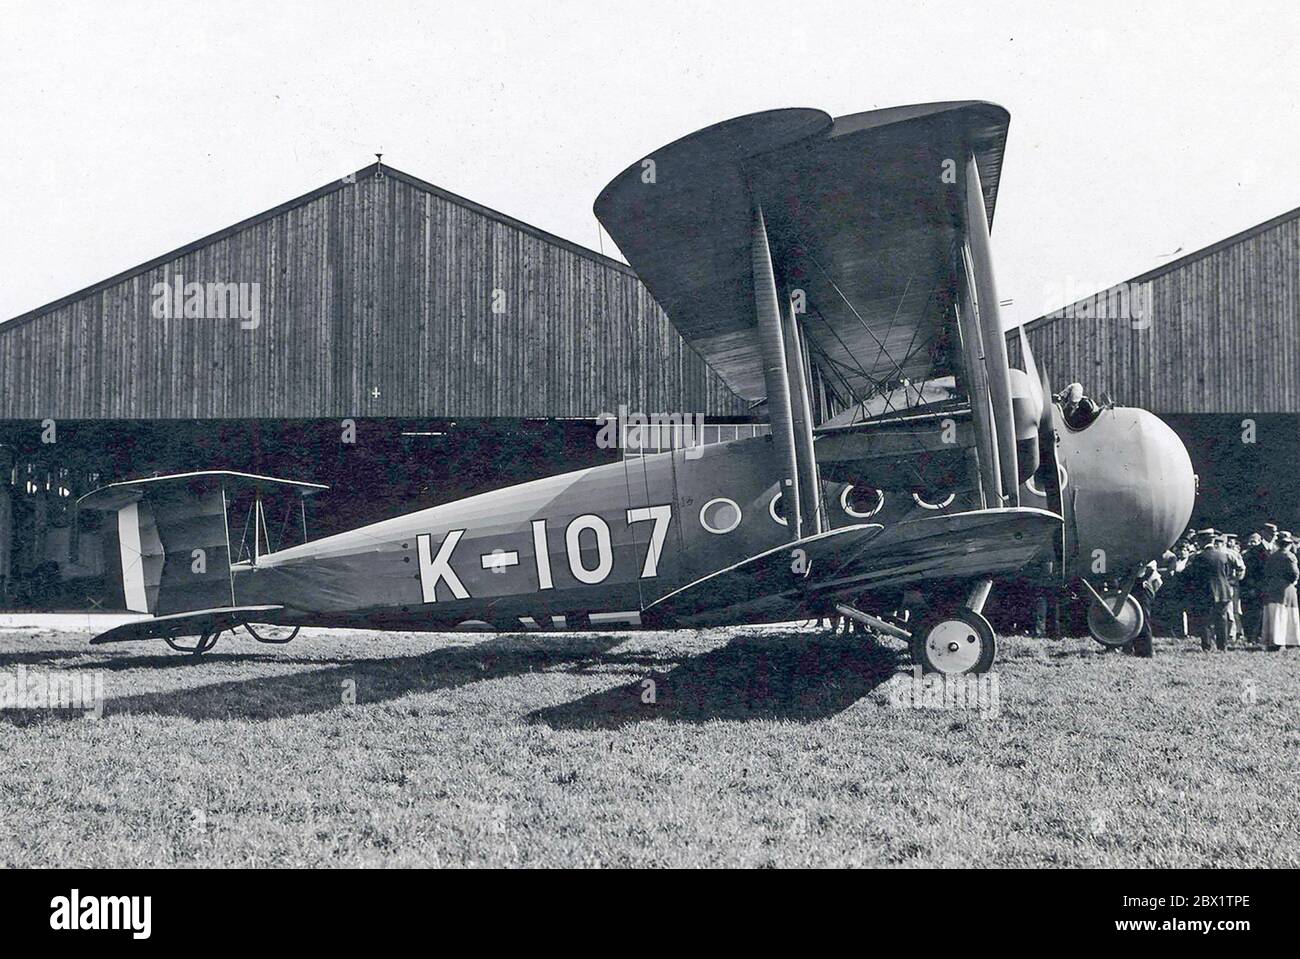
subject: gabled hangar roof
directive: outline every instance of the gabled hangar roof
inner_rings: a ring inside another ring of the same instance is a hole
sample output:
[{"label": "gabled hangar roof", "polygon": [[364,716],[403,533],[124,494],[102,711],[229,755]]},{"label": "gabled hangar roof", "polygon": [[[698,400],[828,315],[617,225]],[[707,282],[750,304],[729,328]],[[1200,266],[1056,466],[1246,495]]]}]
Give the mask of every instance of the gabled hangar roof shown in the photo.
[{"label": "gabled hangar roof", "polygon": [[373,178],[382,169],[382,174],[440,197],[495,221],[507,225],[608,267],[633,275],[636,274],[627,264],[478,203],[388,165],[375,162],[339,179],[132,267],[0,323],[0,334],[8,331],[25,322],[73,302],[106,290],[121,282],[167,264],[190,253],[362,180]]},{"label": "gabled hangar roof", "polygon": [[[698,412],[717,417],[748,416],[747,408],[684,342],[635,273],[625,264],[385,165],[373,165],[1,324],[0,328],[0,419],[73,419],[397,417],[589,419],[620,407]],[[183,276],[208,294],[199,316],[158,316],[156,288]],[[214,299],[215,288],[238,286],[239,308],[258,312],[232,321],[229,305]]]},{"label": "gabled hangar roof", "polygon": [[[1177,271],[1231,247],[1267,232],[1277,226],[1300,218],[1300,206],[1203,247],[1185,254],[1126,280],[1095,291],[1089,297],[1120,285],[1145,283]],[[1066,318],[1064,311],[1074,303],[1063,303],[1058,309],[1022,324],[1027,332]]]}]

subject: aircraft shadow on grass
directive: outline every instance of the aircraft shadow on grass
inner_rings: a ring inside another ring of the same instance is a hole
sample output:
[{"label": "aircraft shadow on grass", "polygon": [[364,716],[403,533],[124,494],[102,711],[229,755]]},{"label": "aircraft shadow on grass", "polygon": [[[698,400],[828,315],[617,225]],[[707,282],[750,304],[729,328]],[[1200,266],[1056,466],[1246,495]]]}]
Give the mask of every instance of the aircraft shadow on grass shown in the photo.
[{"label": "aircraft shadow on grass", "polygon": [[126,672],[139,669],[156,670],[179,669],[202,669],[210,665],[223,664],[232,666],[267,665],[321,667],[331,666],[356,667],[359,663],[371,664],[387,661],[380,659],[361,659],[338,657],[296,657],[262,653],[215,653],[209,652],[198,658],[181,654],[167,653],[144,656],[118,654],[111,657],[85,663],[82,668],[95,671]]},{"label": "aircraft shadow on grass", "polygon": [[[558,729],[614,728],[655,718],[695,723],[713,720],[786,719],[810,721],[838,713],[890,678],[902,660],[894,651],[857,640],[798,637],[765,638],[739,637],[718,649],[696,655],[612,652],[627,637],[612,635],[554,636],[533,640],[511,635],[410,656],[348,660],[287,658],[270,655],[209,654],[199,661],[186,656],[111,657],[78,665],[78,670],[116,672],[134,668],[257,664],[312,665],[323,667],[281,675],[238,679],[198,686],[106,698],[104,716],[142,715],[182,717],[197,721],[240,719],[259,721],[343,709],[343,688],[348,681],[355,682],[356,708],[392,701],[409,694],[458,688],[475,682],[553,670],[575,674],[610,675],[609,669],[634,676],[633,681],[527,715],[528,721],[544,723]],[[0,711],[0,720],[25,727],[59,719],[81,719],[81,712],[65,710]],[[656,682],[655,704],[642,703],[645,679]]]},{"label": "aircraft shadow on grass", "polygon": [[[687,723],[757,720],[817,721],[842,712],[895,675],[905,658],[893,649],[856,638],[809,638],[793,636],[759,641],[743,636],[720,648],[687,658],[671,670],[647,672],[632,682],[590,694],[572,702],[535,711],[527,719],[559,729],[613,729],[653,719]],[[646,680],[654,681],[654,703],[645,702]]]},{"label": "aircraft shadow on grass", "polygon": [[[78,671],[116,671],[155,666],[204,668],[211,664],[228,668],[250,663],[311,664],[322,668],[123,696],[111,696],[113,679],[106,679],[105,717],[128,714],[186,718],[198,721],[241,719],[256,721],[326,712],[344,708],[343,693],[346,682],[355,682],[356,708],[391,701],[408,694],[450,689],[480,681],[581,664],[596,659],[623,640],[613,635],[567,637],[561,642],[527,642],[518,637],[497,637],[481,643],[433,650],[419,655],[348,660],[288,658],[268,655],[209,654],[198,660],[188,656],[107,657],[101,661],[78,664]],[[0,721],[24,727],[62,719],[82,719],[80,710],[0,710]]]},{"label": "aircraft shadow on grass", "polygon": [[69,650],[23,650],[17,651],[0,652],[0,669],[8,669],[21,665],[32,667],[47,667],[59,660],[72,659],[84,657],[86,653]]}]

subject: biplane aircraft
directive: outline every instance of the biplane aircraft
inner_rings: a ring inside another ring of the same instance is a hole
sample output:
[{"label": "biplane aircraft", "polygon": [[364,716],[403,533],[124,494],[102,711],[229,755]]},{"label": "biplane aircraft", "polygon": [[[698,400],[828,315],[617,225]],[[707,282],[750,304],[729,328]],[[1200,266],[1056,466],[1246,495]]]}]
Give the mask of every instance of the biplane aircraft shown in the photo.
[{"label": "biplane aircraft", "polygon": [[[241,625],[263,642],[292,638],[273,631],[305,625],[514,631],[700,627],[848,616],[878,634],[906,639],[918,665],[949,675],[989,669],[996,638],[981,610],[996,581],[1013,576],[1087,589],[1095,636],[1110,645],[1129,642],[1142,627],[1142,607],[1132,595],[1138,571],[1175,541],[1190,517],[1196,487],[1187,451],[1166,424],[1141,409],[1109,407],[1085,423],[1065,421],[1021,331],[1013,367],[999,313],[989,242],[1009,117],[1000,106],[969,101],[907,106],[835,118],[815,109],[782,109],[743,116],[708,127],[646,155],[613,180],[594,203],[597,216],[678,330],[736,394],[766,409],[771,435],[641,456],[497,490],[285,548],[262,551],[262,496],[271,490],[306,497],[320,486],[217,471],[118,483],[83,497],[82,507],[116,511],[127,606],[154,616],[107,631],[92,643],[161,637],[176,649],[200,653]],[[254,550],[232,551],[228,504],[253,492]]]}]

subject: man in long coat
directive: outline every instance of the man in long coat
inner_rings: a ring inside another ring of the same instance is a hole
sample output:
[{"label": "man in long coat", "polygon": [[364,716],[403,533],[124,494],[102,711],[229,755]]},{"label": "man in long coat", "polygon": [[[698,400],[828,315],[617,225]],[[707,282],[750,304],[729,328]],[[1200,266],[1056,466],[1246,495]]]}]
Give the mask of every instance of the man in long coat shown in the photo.
[{"label": "man in long coat", "polygon": [[1261,591],[1266,563],[1272,551],[1270,543],[1266,541],[1262,531],[1250,535],[1243,557],[1246,572],[1240,584],[1240,592],[1243,615],[1243,624],[1246,642],[1259,643],[1260,637],[1264,602]]},{"label": "man in long coat", "polygon": [[1209,651],[1216,647],[1220,650],[1226,650],[1232,627],[1232,608],[1236,583],[1245,573],[1245,568],[1238,556],[1219,543],[1219,534],[1213,528],[1197,532],[1197,542],[1203,549],[1189,561],[1186,571],[1188,577],[1189,607],[1195,622],[1195,631],[1200,635],[1202,650]]}]

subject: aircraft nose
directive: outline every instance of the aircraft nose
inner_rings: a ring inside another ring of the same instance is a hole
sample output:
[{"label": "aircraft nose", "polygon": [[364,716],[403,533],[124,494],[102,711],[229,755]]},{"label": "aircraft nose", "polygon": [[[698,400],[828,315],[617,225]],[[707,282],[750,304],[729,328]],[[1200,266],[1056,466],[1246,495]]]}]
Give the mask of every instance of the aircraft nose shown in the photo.
[{"label": "aircraft nose", "polygon": [[1098,572],[1096,563],[1103,558],[1105,571],[1121,574],[1157,557],[1179,539],[1191,517],[1195,498],[1195,476],[1187,449],[1169,426],[1153,414],[1135,407],[1117,407],[1103,411],[1095,422],[1080,432],[1058,429],[1063,441],[1057,456],[1067,466],[1070,485],[1065,494],[1072,505],[1072,527],[1079,573]]},{"label": "aircraft nose", "polygon": [[1196,479],[1188,451],[1173,429],[1158,417],[1144,410],[1134,410],[1142,454],[1150,489],[1148,528],[1149,535],[1148,556],[1157,556],[1174,544],[1187,527],[1193,513],[1196,490]]}]

